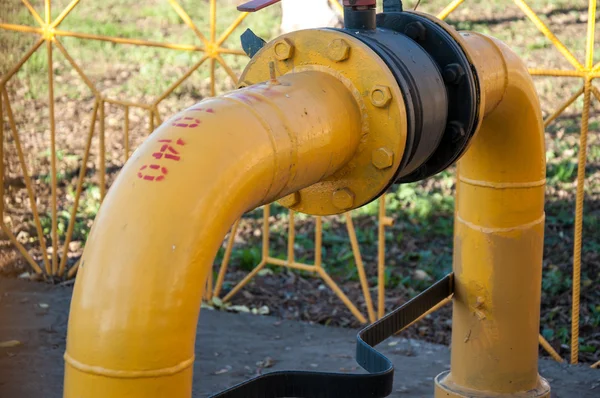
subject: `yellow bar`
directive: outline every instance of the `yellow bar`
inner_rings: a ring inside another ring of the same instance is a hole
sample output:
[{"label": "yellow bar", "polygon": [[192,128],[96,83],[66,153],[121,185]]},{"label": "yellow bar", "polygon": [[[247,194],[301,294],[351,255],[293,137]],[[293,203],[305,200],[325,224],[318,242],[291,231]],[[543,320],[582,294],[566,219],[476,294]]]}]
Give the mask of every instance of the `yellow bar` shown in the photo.
[{"label": "yellow bar", "polygon": [[66,50],[60,41],[56,38],[54,38],[54,43],[71,65],[77,72],[84,82],[97,97],[101,95],[100,94],[96,87],[81,69]]},{"label": "yellow bar", "polygon": [[155,107],[157,105],[168,96],[188,78],[208,59],[208,56],[204,56],[195,64],[182,76],[167,89],[154,103]]},{"label": "yellow bar", "polygon": [[[56,126],[55,121],[54,98],[53,60],[53,50],[51,40],[46,40],[48,70],[49,104],[50,141],[51,161],[51,199],[52,229],[51,233],[52,239],[52,275],[56,275],[58,271],[58,220],[57,187],[58,181],[57,182],[56,146]],[[50,7],[50,1],[46,0],[48,17],[49,19]]]},{"label": "yellow bar", "polygon": [[161,116],[160,118],[160,113],[157,106],[154,105],[152,108],[153,108],[154,116],[155,116],[157,125],[161,125],[162,123]]},{"label": "yellow bar", "polygon": [[213,98],[216,94],[216,79],[215,75],[216,63],[216,59],[211,57],[210,62],[210,94]]},{"label": "yellow bar", "polygon": [[322,268],[322,216],[316,216],[315,237],[315,267]]},{"label": "yellow bar", "polygon": [[247,55],[244,51],[236,49],[220,48],[216,50],[218,53],[245,56],[247,57]]},{"label": "yellow bar", "polygon": [[591,89],[591,90],[594,95],[597,99],[599,102],[600,100],[600,90],[599,90],[594,86],[592,84]]},{"label": "yellow bar", "polygon": [[[259,84],[216,98],[206,100],[178,114],[179,123],[164,123],[140,146],[114,182],[95,221],[86,246],[72,299],[67,342],[64,398],[114,398],[191,397],[192,370],[197,322],[206,279],[222,239],[234,221],[247,211],[290,194],[330,176],[352,159],[362,136],[362,117],[358,102],[344,84],[329,74],[320,72],[300,72],[280,77],[281,85]],[[210,108],[212,112],[199,112],[197,107]],[[160,165],[154,175],[150,170],[153,164]],[[309,105],[313,112],[305,114],[304,107]],[[160,153],[173,155],[170,160]]]},{"label": "yellow bar", "polygon": [[597,0],[589,0],[588,15],[587,37],[586,48],[586,61],[585,66],[587,70],[593,68],[594,50],[594,41],[595,30],[596,14]]},{"label": "yellow bar", "polygon": [[148,134],[151,134],[154,130],[155,129],[154,122],[154,117],[153,112],[151,109],[148,111],[149,121],[149,129]]},{"label": "yellow bar", "polygon": [[231,256],[232,251],[240,221],[240,219],[236,220],[231,229],[228,241],[226,247],[222,262],[220,267],[219,272],[213,293],[213,297],[219,297],[221,291],[225,276],[227,272],[229,263]]},{"label": "yellow bar", "polygon": [[190,45],[167,43],[163,43],[143,40],[122,38],[118,37],[111,37],[92,34],[59,30],[55,30],[54,34],[58,36],[63,36],[74,37],[82,39],[98,40],[121,44],[127,44],[143,46],[166,48],[169,49],[187,51],[198,51],[202,52],[205,51],[205,47]]},{"label": "yellow bar", "polygon": [[0,28],[3,29],[7,30],[23,32],[28,33],[35,33],[42,34],[43,30],[40,28],[33,27],[29,26],[16,24],[0,23]]},{"label": "yellow bar", "polygon": [[[2,93],[10,127],[15,146],[21,167],[29,199],[29,202],[33,216],[35,226],[39,241],[43,259],[44,267],[47,275],[51,275],[51,265],[48,259],[46,242],[41,224],[35,195],[24,154],[22,149],[20,140],[9,99],[6,89],[6,87],[2,87]],[[24,248],[18,250],[22,253],[27,251]],[[25,258],[33,260],[28,254]],[[16,247],[23,247],[20,244]],[[15,238],[14,243],[18,243]],[[33,267],[34,262],[30,262]],[[34,269],[38,270],[34,265]]]},{"label": "yellow bar", "polygon": [[70,279],[74,277],[75,277],[79,268],[81,261],[81,257],[75,264],[73,267],[68,270],[67,274],[67,278]]},{"label": "yellow bar", "polygon": [[222,66],[233,81],[234,85],[238,85],[238,77],[234,71],[230,68],[222,57],[221,57],[218,53],[215,58],[216,58],[220,65]]},{"label": "yellow bar", "polygon": [[531,75],[538,76],[566,77],[577,77],[579,78],[587,76],[587,72],[579,70],[567,70],[545,69],[537,69],[533,68],[528,70]]},{"label": "yellow bar", "polygon": [[295,255],[294,251],[295,239],[295,220],[294,213],[291,209],[288,213],[289,215],[288,226],[287,259],[287,264],[291,264],[295,262]]},{"label": "yellow bar", "polygon": [[539,335],[539,342],[542,347],[558,362],[560,363],[564,362],[562,358],[560,356],[542,335]]},{"label": "yellow bar", "polygon": [[46,25],[49,25],[51,21],[51,0],[45,0],[45,21]]},{"label": "yellow bar", "polygon": [[543,124],[538,98],[532,81],[520,59],[499,41],[474,33],[463,36],[465,49],[472,59],[482,86],[484,119],[469,148],[458,164],[453,266],[455,278],[450,374],[438,375],[435,397],[486,395],[533,397],[549,397],[549,385],[538,374],[538,345],[544,225],[545,153]]},{"label": "yellow bar", "polygon": [[106,162],[105,155],[106,157],[105,136],[105,100],[101,98],[99,106],[99,151],[99,174],[100,196],[102,202],[105,198],[106,190]]},{"label": "yellow bar", "polygon": [[79,2],[81,0],[72,0],[71,2],[51,24],[50,27],[54,28],[60,25],[64,19],[73,9]]},{"label": "yellow bar", "polygon": [[126,163],[129,159],[130,153],[130,148],[129,127],[129,106],[125,106],[124,109],[124,123],[123,127],[124,133],[124,141],[125,161]]},{"label": "yellow bar", "polygon": [[203,43],[206,47],[209,44],[206,38],[199,30],[192,20],[189,16],[176,0],[168,0],[170,4],[180,17],[196,35]]},{"label": "yellow bar", "polygon": [[316,266],[304,264],[296,262],[291,262],[288,260],[284,260],[272,257],[268,257],[265,262],[268,264],[285,267],[304,271],[313,272],[317,272]]},{"label": "yellow bar", "polygon": [[364,269],[364,266],[354,226],[351,215],[348,211],[345,215],[346,225],[357,269],[362,290],[363,295],[367,309],[369,320],[371,322],[375,322],[376,318],[368,283]]},{"label": "yellow bar", "polygon": [[269,220],[270,216],[270,204],[263,205],[263,218],[262,251],[262,261],[266,261],[269,256],[270,242],[270,224]]},{"label": "yellow bar", "polygon": [[378,318],[382,318],[385,314],[385,227],[393,225],[393,219],[386,216],[386,212],[385,193],[379,200],[378,229]]},{"label": "yellow bar", "polygon": [[45,23],[35,9],[28,0],[22,0],[23,3],[37,22],[38,22],[40,26],[44,26],[46,24]]},{"label": "yellow bar", "polygon": [[442,19],[442,20],[448,17],[450,13],[451,13],[459,6],[465,1],[463,0],[453,0],[450,4],[445,7],[437,16],[437,18]]},{"label": "yellow bar", "polygon": [[342,15],[343,17],[344,11],[343,7],[339,0],[329,0],[329,2],[332,6],[338,13],[341,17]]},{"label": "yellow bar", "polygon": [[216,0],[209,0],[210,2],[210,41],[211,43],[215,43],[216,35]]},{"label": "yellow bar", "polygon": [[446,298],[422,314],[412,322],[395,333],[397,335],[411,326],[417,323],[423,319],[427,316],[437,311],[449,303],[452,302],[452,296]]},{"label": "yellow bar", "polygon": [[574,67],[578,70],[582,70],[583,66],[577,60],[573,55],[564,45],[541,20],[533,10],[529,6],[524,0],[514,0],[515,4],[519,7],[534,24],[538,29],[541,32],[547,37],[556,48],[567,60]]},{"label": "yellow bar", "polygon": [[343,292],[335,282],[326,272],[323,268],[317,268],[317,272],[319,275],[330,288],[340,299],[348,308],[353,315],[362,323],[367,323],[367,319],[363,315],[356,307],[352,302]]},{"label": "yellow bar", "polygon": [[45,40],[41,37],[27,52],[17,63],[14,67],[9,70],[2,78],[0,81],[0,89],[4,88],[5,84],[20,68],[42,44]]},{"label": "yellow bar", "polygon": [[584,86],[584,102],[582,114],[578,161],[576,197],[574,244],[573,253],[572,301],[571,328],[571,363],[574,364],[578,363],[579,349],[579,336],[580,302],[581,268],[582,233],[583,213],[585,179],[585,169],[587,158],[587,139],[589,123],[589,118],[591,94],[591,80],[586,78]]},{"label": "yellow bar", "polygon": [[583,94],[584,88],[583,90],[583,87],[574,94],[550,116],[544,121],[544,126],[545,128],[549,126],[552,122],[553,121],[564,112],[564,110],[577,100],[581,94]]},{"label": "yellow bar", "polygon": [[245,19],[248,15],[250,13],[246,12],[241,12],[236,19],[228,28],[219,38],[216,42],[215,45],[219,47],[224,43],[233,32]]},{"label": "yellow bar", "polygon": [[141,103],[135,103],[127,101],[113,99],[107,98],[102,98],[103,102],[112,104],[116,105],[132,107],[136,107],[147,110],[151,110],[152,109],[152,105],[145,104]]},{"label": "yellow bar", "polygon": [[3,216],[4,218],[4,192],[5,194],[4,181],[5,169],[4,160],[4,122],[3,99],[0,93],[0,160],[2,160],[0,163],[0,185],[1,189],[0,194],[0,216],[3,219],[0,219],[0,223],[4,223]]},{"label": "yellow bar", "polygon": [[18,250],[23,256],[37,274],[43,274],[42,270],[36,262],[31,256],[27,250],[16,238],[10,229],[5,224],[2,219],[0,221],[0,227],[8,237],[10,241]]},{"label": "yellow bar", "polygon": [[233,296],[234,296],[245,286],[264,268],[266,264],[266,260],[264,258],[260,263],[237,284],[228,294],[223,297],[222,302],[226,302],[230,301]]},{"label": "yellow bar", "polygon": [[97,115],[98,114],[99,100],[95,100],[90,125],[82,159],[79,165],[81,165],[74,198],[73,207],[70,214],[69,224],[67,230],[58,275],[61,276],[64,274],[68,257],[69,243],[71,242],[73,230],[76,222],[76,217],[80,199],[87,170],[87,164],[89,156],[93,137]]}]

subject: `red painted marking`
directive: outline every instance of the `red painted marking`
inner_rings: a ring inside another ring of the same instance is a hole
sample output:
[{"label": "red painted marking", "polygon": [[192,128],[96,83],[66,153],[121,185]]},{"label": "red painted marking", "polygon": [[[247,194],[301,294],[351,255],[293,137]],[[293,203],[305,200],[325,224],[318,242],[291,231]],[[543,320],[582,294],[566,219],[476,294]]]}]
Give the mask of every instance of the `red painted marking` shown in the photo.
[{"label": "red painted marking", "polygon": [[185,128],[193,128],[198,126],[201,122],[199,119],[190,117],[182,117],[175,119],[172,124],[173,126]]},{"label": "red painted marking", "polygon": [[[138,171],[138,178],[148,181],[154,181],[158,182],[164,180],[168,173],[168,169],[158,162],[159,163],[146,164],[142,165]],[[157,141],[162,144],[159,151],[152,153],[152,157],[158,160],[164,159],[177,161],[181,160],[180,153],[172,145],[173,139],[162,139]],[[180,138],[178,138],[174,145],[181,146],[185,146],[186,144],[184,140]],[[142,171],[147,170],[153,174],[148,174]],[[149,170],[157,170],[159,174],[157,176],[155,172]]]},{"label": "red painted marking", "polygon": [[[180,156],[175,156],[180,154],[170,144],[165,144],[161,146],[160,152],[156,152],[151,155],[157,159],[162,159],[163,156],[167,159],[178,161],[180,160]],[[184,141],[178,138],[177,145],[181,146],[186,145]],[[173,140],[159,140],[159,142],[167,142],[169,143]],[[166,152],[172,153],[170,154]]]},{"label": "red painted marking", "polygon": [[189,110],[194,111],[205,112],[214,114],[215,112],[213,108],[203,108],[199,107],[201,108],[192,108]]},{"label": "red painted marking", "polygon": [[[152,164],[148,165],[143,165],[138,173],[138,178],[143,179],[149,181],[162,181],[168,173],[168,169],[165,167],[163,167],[158,164]],[[157,176],[155,175],[145,174],[141,172],[144,169],[148,168],[152,170],[158,170],[161,174]]]}]

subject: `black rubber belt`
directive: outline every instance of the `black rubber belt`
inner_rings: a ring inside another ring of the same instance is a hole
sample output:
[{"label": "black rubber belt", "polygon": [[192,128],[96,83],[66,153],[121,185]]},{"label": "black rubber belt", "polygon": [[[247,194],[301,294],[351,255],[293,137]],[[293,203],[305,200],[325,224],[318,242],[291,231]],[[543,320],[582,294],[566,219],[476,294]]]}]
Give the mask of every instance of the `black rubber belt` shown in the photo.
[{"label": "black rubber belt", "polygon": [[244,382],[220,393],[215,394],[210,398],[280,398],[284,397],[303,398],[382,398],[392,394],[394,367],[390,360],[377,351],[373,347],[407,327],[423,314],[448,297],[453,293],[453,273],[445,277],[414,298],[381,319],[363,329],[357,335],[356,362],[370,374],[354,374],[296,371],[282,371],[265,374]]}]

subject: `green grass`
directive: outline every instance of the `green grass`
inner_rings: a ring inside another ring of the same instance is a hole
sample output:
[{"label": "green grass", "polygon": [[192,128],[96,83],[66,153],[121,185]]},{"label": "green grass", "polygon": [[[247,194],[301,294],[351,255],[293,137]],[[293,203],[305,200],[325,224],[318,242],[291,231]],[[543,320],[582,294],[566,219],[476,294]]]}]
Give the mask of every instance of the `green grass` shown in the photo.
[{"label": "green grass", "polygon": [[[451,270],[454,199],[454,170],[450,169],[425,182],[394,186],[386,197],[387,212],[396,219],[396,225],[386,229],[385,240],[390,253],[386,260],[386,287],[414,295]],[[559,302],[561,306],[545,308],[542,320],[543,336],[564,345],[569,342],[570,330],[559,320],[571,288],[571,275],[574,196],[581,116],[584,101],[581,97],[547,129],[547,201],[546,205],[545,262],[542,284],[544,303]],[[61,41],[71,55],[104,94],[134,101],[150,101],[158,96],[203,56],[199,53],[61,37]],[[82,1],[61,25],[60,29],[91,34],[163,42],[203,45],[165,0],[152,0],[140,3],[129,0],[106,0],[102,2]],[[447,21],[458,29],[474,31],[494,36],[504,41],[532,67],[572,68],[549,42],[511,1],[467,0]],[[585,22],[580,20],[580,12],[588,7],[586,0],[529,0],[529,4],[581,62],[585,52]],[[586,211],[584,215],[584,254],[600,253],[600,243],[597,232],[600,228],[600,212],[594,203],[598,201],[600,150],[598,135],[600,124],[597,109],[591,113]],[[323,221],[323,251],[324,265],[329,273],[344,280],[358,281],[356,264],[348,239],[344,219],[339,217],[325,217]],[[100,195],[98,185],[86,184],[74,221],[70,219],[74,194],[69,178],[73,170],[60,168],[57,177],[65,187],[66,201],[58,216],[59,238],[64,239],[69,222],[75,222],[73,240],[85,241],[92,221],[98,212]],[[47,54],[43,45],[14,77],[25,87],[24,100],[46,100],[48,94],[47,77],[48,73]],[[354,212],[357,237],[366,266],[376,264],[377,231],[375,222],[379,203],[373,202]],[[56,78],[56,97],[79,101],[89,99],[91,94],[58,51],[54,51],[54,74]],[[534,78],[546,116],[581,86],[580,79]],[[225,46],[239,48],[239,36],[249,26],[258,35],[268,40],[277,35],[280,18],[279,8],[272,7],[250,16],[230,37]],[[0,30],[0,39],[7,50],[0,57],[0,73],[7,71],[32,44],[33,36]],[[297,214],[296,260],[309,263],[314,260],[313,218]],[[270,213],[277,221],[272,226],[270,255],[277,258],[287,258],[287,211],[275,204]],[[236,245],[231,261],[232,266],[248,272],[261,261],[260,236],[254,236],[244,245]],[[192,75],[173,95],[176,100],[184,96],[199,98],[207,94],[209,72],[208,63]],[[181,3],[201,31],[208,37],[208,1]],[[218,0],[217,38],[238,15],[232,0]],[[600,327],[600,305],[586,303],[582,325]],[[36,23],[23,6],[8,13],[7,22],[32,26]],[[419,11],[438,13],[449,0],[428,0],[419,5]],[[235,71],[240,72],[249,60],[245,57],[223,55]],[[226,90],[232,87],[229,77],[219,66],[217,72],[218,88]],[[254,228],[261,228],[262,210],[256,210],[245,215]],[[597,278],[591,271],[583,270],[582,287],[590,290]],[[66,151],[57,151],[59,163],[73,163],[75,155]],[[44,211],[42,218],[44,233],[50,235],[51,215]],[[50,151],[39,152],[35,160],[48,165]],[[39,174],[39,183],[49,184],[51,178],[47,171]],[[60,0],[52,11],[56,17],[68,0]],[[582,352],[594,352],[597,346],[582,344]],[[220,263],[225,250],[221,247],[215,263]],[[43,11],[43,2],[37,1],[33,4],[39,11]],[[369,273],[371,284],[376,284],[374,273]],[[405,8],[411,8],[416,3],[405,1]],[[596,51],[594,61],[600,62],[600,51]],[[16,114],[22,105],[15,104]]]},{"label": "green grass", "polygon": [[[124,70],[131,72],[131,76],[120,84],[102,90],[112,96],[125,96],[129,99],[144,97],[155,97],[161,94],[189,68],[202,57],[202,53],[118,44],[94,40],[84,40],[68,37],[58,37],[64,46],[93,82],[102,87],[105,80]],[[202,46],[202,42],[183,22],[166,0],[156,0],[140,3],[130,1],[109,0],[101,2],[80,2],[59,28],[63,30],[106,36]],[[47,78],[48,68],[45,47],[41,47],[30,59],[18,73],[17,78],[28,83],[27,99],[47,98]],[[260,36],[270,39],[278,32],[279,10],[275,7],[248,17],[246,21],[234,31],[224,46],[239,49],[239,36],[249,25]],[[217,39],[239,14],[234,6],[235,2],[228,0],[218,2],[216,35]],[[184,4],[186,10],[196,25],[206,37],[210,37],[207,2],[196,4]],[[208,61],[205,67],[201,67],[184,85],[180,91],[189,91],[191,87],[204,88],[209,77]],[[28,25],[37,25],[22,6],[7,22]],[[1,31],[2,38],[18,38],[11,46],[22,49],[13,52],[22,54],[27,47],[22,35]],[[55,74],[60,74],[62,70],[70,71],[71,67],[59,52],[54,51]],[[243,56],[224,56],[234,70],[241,70],[249,60]],[[218,87],[228,89],[233,86],[222,67],[217,66]],[[18,59],[12,56],[5,64],[10,65]],[[54,14],[58,14],[60,7],[54,6]],[[43,7],[36,7],[41,11]]]}]

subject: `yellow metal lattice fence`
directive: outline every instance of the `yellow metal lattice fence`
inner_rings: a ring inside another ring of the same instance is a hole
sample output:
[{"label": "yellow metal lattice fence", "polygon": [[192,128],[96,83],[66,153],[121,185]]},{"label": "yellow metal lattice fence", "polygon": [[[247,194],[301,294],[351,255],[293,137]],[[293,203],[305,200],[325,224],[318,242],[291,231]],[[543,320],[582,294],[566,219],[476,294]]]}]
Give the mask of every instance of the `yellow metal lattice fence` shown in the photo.
[{"label": "yellow metal lattice fence", "polygon": [[[0,78],[0,142],[4,142],[4,135],[10,135],[14,143],[28,196],[31,213],[42,255],[35,259],[17,238],[10,226],[5,223],[4,195],[0,201],[0,227],[36,273],[51,277],[75,277],[79,264],[68,265],[68,249],[73,235],[74,221],[68,223],[61,251],[58,233],[58,193],[54,79],[53,67],[48,68],[48,94],[50,165],[51,224],[50,232],[51,250],[47,249],[46,235],[43,229],[34,188],[15,120],[15,113],[10,101],[7,84],[31,56],[44,46],[48,64],[52,66],[54,50],[58,50],[94,95],[94,103],[81,164],[86,165],[91,155],[92,138],[96,135],[99,142],[99,165],[98,176],[102,199],[106,193],[107,181],[105,136],[106,104],[121,107],[124,114],[123,130],[125,159],[130,155],[129,116],[131,109],[139,109],[147,115],[149,133],[162,122],[158,106],[202,66],[208,64],[210,76],[209,94],[214,95],[216,91],[215,70],[218,64],[233,81],[237,81],[236,73],[228,64],[222,55],[246,56],[241,50],[224,47],[226,42],[247,17],[248,13],[241,13],[221,34],[217,36],[217,0],[209,0],[209,34],[205,35],[177,0],[166,0],[182,21],[196,36],[199,44],[184,44],[152,41],[63,30],[59,27],[81,0],[73,0],[52,20],[52,0],[44,0],[44,11],[41,15],[28,0],[21,1],[38,25],[32,26],[0,22],[0,29],[37,35],[37,40],[19,60]],[[148,103],[122,101],[104,94],[69,53],[61,41],[64,36],[127,45],[142,46],[201,53],[202,57],[155,99]],[[585,60],[581,63],[547,26],[524,0],[512,0],[515,4],[571,65],[573,69],[531,69],[530,73],[535,76],[567,77],[582,80],[582,87],[545,119],[545,126],[549,125],[583,95],[583,107],[578,158],[573,269],[571,347],[571,363],[577,363],[579,354],[579,329],[583,204],[591,98],[595,97],[600,101],[600,90],[591,83],[600,76],[600,64],[593,65],[596,12],[596,0],[589,0]],[[262,257],[258,265],[222,298],[227,302],[268,264],[309,272],[321,278],[360,322],[373,321],[382,316],[385,310],[385,228],[392,225],[393,219],[386,216],[385,196],[379,200],[378,225],[377,288],[377,307],[373,304],[353,221],[348,212],[344,216],[367,313],[363,314],[323,268],[322,217],[315,217],[314,264],[308,264],[297,261],[294,254],[295,237],[295,220],[293,212],[289,214],[287,249],[287,259],[281,259],[271,256],[269,248],[270,228],[270,205],[263,208]],[[234,240],[240,221],[233,225],[216,281],[209,279],[206,299],[220,297],[233,250]],[[77,180],[70,220],[74,220],[80,203],[87,168],[82,166]],[[466,0],[454,0],[438,13],[438,18],[445,19]],[[558,362],[563,360],[540,334],[540,343]],[[342,8],[339,2],[331,0],[331,4],[341,14]],[[4,183],[4,163],[0,172],[0,182]],[[4,119],[9,123],[5,132]],[[2,143],[0,150],[2,158],[4,147]],[[600,366],[600,362],[591,366]]]}]

